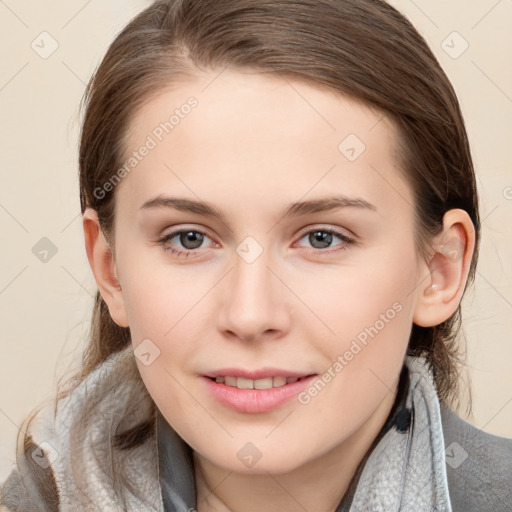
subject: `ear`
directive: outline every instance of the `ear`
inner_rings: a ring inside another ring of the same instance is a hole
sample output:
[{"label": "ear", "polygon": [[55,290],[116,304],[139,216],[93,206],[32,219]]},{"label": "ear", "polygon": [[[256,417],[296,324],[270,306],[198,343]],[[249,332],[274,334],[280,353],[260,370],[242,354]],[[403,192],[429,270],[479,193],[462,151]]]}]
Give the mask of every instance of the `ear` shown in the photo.
[{"label": "ear", "polygon": [[124,303],[121,286],[118,280],[117,272],[114,255],[105,238],[99,223],[97,212],[91,208],[87,208],[83,215],[83,225],[85,240],[85,245],[88,259],[100,293],[107,305],[111,316],[114,322],[123,328],[129,326]]},{"label": "ear", "polygon": [[452,209],[445,213],[443,220],[443,231],[433,240],[431,253],[427,264],[429,275],[418,289],[418,297],[412,322],[419,326],[428,327],[438,325],[451,317],[458,307],[464,291],[475,246],[475,232],[473,223],[466,211],[459,209]]}]

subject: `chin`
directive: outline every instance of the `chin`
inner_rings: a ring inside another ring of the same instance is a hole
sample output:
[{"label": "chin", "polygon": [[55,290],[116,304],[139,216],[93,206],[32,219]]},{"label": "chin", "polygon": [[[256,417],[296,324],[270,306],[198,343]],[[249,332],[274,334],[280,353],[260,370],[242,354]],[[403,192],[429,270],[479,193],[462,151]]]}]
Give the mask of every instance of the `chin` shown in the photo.
[{"label": "chin", "polygon": [[[293,471],[297,469],[307,462],[306,458],[296,456],[298,450],[293,447],[288,447],[285,453],[270,448],[259,450],[251,443],[247,443],[241,449],[237,449],[234,458],[226,459],[226,452],[206,455],[207,459],[217,466],[234,473],[256,475],[277,474],[285,474]],[[271,450],[271,455],[266,454],[267,450]]]}]

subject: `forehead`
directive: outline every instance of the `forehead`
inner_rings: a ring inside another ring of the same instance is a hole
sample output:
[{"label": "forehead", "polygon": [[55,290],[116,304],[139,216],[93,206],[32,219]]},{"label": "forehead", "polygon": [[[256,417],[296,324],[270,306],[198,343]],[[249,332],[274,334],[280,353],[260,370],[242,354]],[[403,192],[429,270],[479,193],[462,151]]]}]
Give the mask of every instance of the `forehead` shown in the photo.
[{"label": "forehead", "polygon": [[[135,146],[146,135],[158,130],[158,126],[171,119],[173,138],[177,143],[180,132],[192,127],[198,138],[204,136],[233,145],[236,141],[244,149],[249,148],[254,139],[277,144],[281,141],[307,137],[312,145],[320,138],[329,137],[324,142],[337,150],[337,140],[350,129],[364,141],[375,143],[382,132],[394,132],[391,123],[383,114],[349,96],[305,82],[298,82],[289,78],[246,71],[220,70],[188,75],[188,80],[181,80],[149,98],[131,119],[126,147]],[[191,110],[187,107],[190,98],[194,98],[198,105]],[[378,123],[381,129],[373,131]],[[388,133],[390,141],[395,134]],[[187,117],[191,118],[185,123],[181,123]],[[226,141],[226,135],[230,135],[230,140]],[[247,138],[248,129],[251,137]]]},{"label": "forehead", "polygon": [[388,118],[352,98],[287,78],[230,70],[218,70],[198,74],[192,79],[176,84],[147,101],[132,118],[125,143],[124,163],[145,145],[152,148],[139,158],[119,187],[128,191],[125,196],[139,205],[151,195],[162,191],[162,187],[182,192],[188,196],[215,196],[234,199],[234,192],[241,200],[259,194],[270,201],[277,193],[293,201],[307,194],[336,190],[349,194],[360,195],[363,189],[380,202],[396,202],[398,196],[412,204],[411,194],[398,169],[394,151],[397,133]]}]

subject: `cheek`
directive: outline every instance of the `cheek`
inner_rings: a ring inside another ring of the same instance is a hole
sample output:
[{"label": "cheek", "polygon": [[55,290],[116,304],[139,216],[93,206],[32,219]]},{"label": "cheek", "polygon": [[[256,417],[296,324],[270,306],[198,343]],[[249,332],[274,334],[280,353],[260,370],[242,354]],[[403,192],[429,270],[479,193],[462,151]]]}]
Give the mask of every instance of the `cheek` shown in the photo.
[{"label": "cheek", "polygon": [[[326,370],[335,376],[329,386],[331,395],[329,399],[335,402],[340,400],[356,408],[363,405],[357,401],[381,397],[393,386],[398,375],[406,352],[412,325],[414,297],[411,292],[416,285],[416,267],[414,254],[412,249],[408,255],[402,254],[397,258],[391,254],[387,259],[382,252],[380,259],[375,259],[373,264],[351,269],[331,282],[329,301],[325,300],[324,319],[336,334],[325,338],[324,350],[330,363]],[[349,390],[353,399],[344,395]]]},{"label": "cheek", "polygon": [[146,254],[141,251],[140,259],[137,253],[132,254],[123,261],[123,267],[128,271],[122,274],[123,299],[130,324],[131,330],[136,332],[138,336],[161,338],[177,325],[186,316],[193,313],[193,308],[208,291],[207,284],[201,277],[186,271],[178,265],[167,264],[161,261],[156,262],[148,259]]},{"label": "cheek", "polygon": [[[311,388],[303,395],[304,413],[300,419],[302,425],[309,424],[312,430],[321,429],[326,439],[336,441],[358,430],[383,401],[391,399],[391,391],[397,385],[407,348],[412,322],[410,301],[406,279],[400,283],[391,281],[380,287],[360,288],[347,299],[340,300],[337,307],[332,310],[331,322],[338,336],[327,338],[326,344],[322,349],[328,358],[318,386],[319,391]],[[319,439],[318,446],[312,447],[312,453],[325,447]]]},{"label": "cheek", "polygon": [[319,294],[317,288],[303,292],[312,298],[314,306],[332,329],[336,333],[336,337],[350,340],[359,336],[364,339],[366,330],[376,328],[380,334],[404,332],[410,329],[412,321],[411,311],[414,297],[412,292],[417,284],[415,260],[413,255],[405,261],[398,260],[392,254],[388,259],[381,254],[379,258],[356,267],[344,268],[337,273],[332,273],[325,283],[325,293]]},{"label": "cheek", "polygon": [[178,373],[194,373],[194,354],[198,347],[191,341],[204,338],[200,336],[201,325],[197,316],[201,310],[201,303],[212,284],[197,277],[192,278],[189,271],[186,276],[177,266],[165,265],[141,265],[134,253],[131,258],[125,261],[126,268],[137,268],[133,272],[125,274],[123,282],[123,297],[128,317],[133,346],[136,354],[141,351],[143,346],[147,346],[151,354],[157,354],[153,364],[146,366],[138,360],[140,373],[151,394],[155,396],[156,402],[162,389],[167,390],[163,396],[167,393],[180,395],[179,383],[172,376],[178,378]]}]

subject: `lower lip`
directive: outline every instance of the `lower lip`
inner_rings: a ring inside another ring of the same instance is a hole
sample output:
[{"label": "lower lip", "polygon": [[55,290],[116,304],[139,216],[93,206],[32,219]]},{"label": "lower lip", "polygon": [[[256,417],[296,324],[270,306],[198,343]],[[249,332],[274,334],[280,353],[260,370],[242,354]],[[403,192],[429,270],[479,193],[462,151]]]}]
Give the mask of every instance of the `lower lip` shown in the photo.
[{"label": "lower lip", "polygon": [[264,390],[250,389],[241,389],[216,382],[207,377],[201,377],[205,382],[209,390],[216,399],[225,406],[238,412],[255,414],[260,413],[264,413],[278,408],[310,386],[310,385],[317,375],[313,375],[308,377],[283,386]]}]

